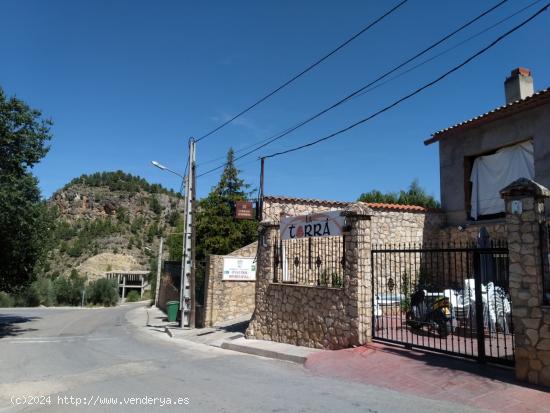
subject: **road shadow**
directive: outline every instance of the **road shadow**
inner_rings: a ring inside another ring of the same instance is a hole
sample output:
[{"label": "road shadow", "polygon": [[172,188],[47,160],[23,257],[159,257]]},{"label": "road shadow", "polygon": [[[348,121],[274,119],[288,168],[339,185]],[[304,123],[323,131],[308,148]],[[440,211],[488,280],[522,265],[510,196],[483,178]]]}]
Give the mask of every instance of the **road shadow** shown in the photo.
[{"label": "road shadow", "polygon": [[242,333],[243,335],[248,327],[250,320],[245,320],[247,321],[243,321],[236,323],[232,324],[218,327],[218,330],[229,332]]},{"label": "road shadow", "polygon": [[38,330],[35,328],[31,328],[24,325],[27,323],[41,318],[42,317],[30,316],[25,316],[5,314],[0,314],[0,339],[8,337],[13,337],[24,333]]}]

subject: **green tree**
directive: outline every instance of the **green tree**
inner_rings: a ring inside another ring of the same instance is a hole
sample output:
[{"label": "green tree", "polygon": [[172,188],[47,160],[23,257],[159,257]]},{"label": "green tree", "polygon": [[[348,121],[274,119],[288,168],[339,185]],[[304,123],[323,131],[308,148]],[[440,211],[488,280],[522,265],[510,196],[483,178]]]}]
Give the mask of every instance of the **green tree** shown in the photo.
[{"label": "green tree", "polygon": [[58,276],[53,282],[57,303],[61,305],[74,305],[72,306],[80,305],[82,301],[82,294],[85,289],[86,277],[80,276],[76,269],[72,269],[69,277]]},{"label": "green tree", "polygon": [[100,278],[93,282],[92,282],[87,286],[86,291],[87,302],[91,304],[101,305],[106,306],[115,306],[119,300],[118,291],[118,287],[116,283],[116,280],[112,279]]},{"label": "green tree", "polygon": [[82,184],[94,187],[107,187],[113,191],[126,191],[132,196],[136,194],[141,190],[153,194],[158,193],[162,193],[174,196],[181,196],[173,191],[165,188],[158,184],[150,184],[143,178],[126,173],[120,170],[116,171],[104,172],[98,172],[88,175],[84,174],[79,177],[72,180],[64,187],[65,189],[76,184]]},{"label": "green tree", "polygon": [[365,202],[384,203],[408,205],[416,205],[428,208],[440,208],[440,203],[432,196],[427,194],[425,190],[420,186],[418,181],[416,178],[410,185],[407,191],[402,190],[398,193],[383,193],[378,190],[373,190],[369,192],[361,194],[358,201]]},{"label": "green tree", "polygon": [[[202,261],[210,254],[226,254],[253,242],[257,239],[257,222],[248,220],[236,220],[233,216],[233,209],[235,201],[246,200],[251,194],[248,190],[250,186],[239,177],[239,171],[234,164],[234,151],[230,149],[227,155],[226,165],[218,183],[211,191],[208,196],[198,202],[196,225],[196,261]],[[198,301],[202,303],[203,271],[197,271],[196,277],[197,295]],[[178,256],[181,260],[181,248]]]},{"label": "green tree", "polygon": [[25,103],[15,97],[8,98],[0,87],[0,256],[0,291],[13,291],[31,283],[34,278],[36,265],[50,245],[50,235],[52,228],[51,214],[41,198],[36,179],[30,171],[48,152],[47,142],[51,139],[50,129],[51,121],[43,119],[40,111],[31,108]]}]

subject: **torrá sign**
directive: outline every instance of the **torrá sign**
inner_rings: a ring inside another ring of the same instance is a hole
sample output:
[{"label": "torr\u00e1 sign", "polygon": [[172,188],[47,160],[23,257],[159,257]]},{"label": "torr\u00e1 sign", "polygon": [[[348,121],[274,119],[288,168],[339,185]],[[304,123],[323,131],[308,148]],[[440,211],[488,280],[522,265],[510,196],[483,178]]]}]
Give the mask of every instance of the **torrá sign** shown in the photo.
[{"label": "torr\u00e1 sign", "polygon": [[290,239],[314,237],[335,236],[342,235],[345,222],[345,217],[341,215],[343,211],[338,210],[299,216],[281,218],[280,229],[282,239]]}]

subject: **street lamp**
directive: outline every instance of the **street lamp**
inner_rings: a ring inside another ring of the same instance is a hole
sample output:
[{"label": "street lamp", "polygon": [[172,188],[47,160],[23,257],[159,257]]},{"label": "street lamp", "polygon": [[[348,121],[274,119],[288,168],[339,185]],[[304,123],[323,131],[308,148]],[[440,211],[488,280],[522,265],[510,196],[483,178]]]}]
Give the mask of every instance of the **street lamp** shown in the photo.
[{"label": "street lamp", "polygon": [[172,173],[178,176],[183,179],[184,179],[184,176],[177,172],[172,170],[158,162],[159,161],[151,161],[151,164],[160,169],[164,171],[167,171]]}]

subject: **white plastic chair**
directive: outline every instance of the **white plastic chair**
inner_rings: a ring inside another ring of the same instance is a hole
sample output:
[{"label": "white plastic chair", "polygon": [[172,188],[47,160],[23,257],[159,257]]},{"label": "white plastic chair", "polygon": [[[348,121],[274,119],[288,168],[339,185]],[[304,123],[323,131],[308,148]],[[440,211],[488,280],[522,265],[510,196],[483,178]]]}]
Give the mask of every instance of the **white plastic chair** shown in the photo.
[{"label": "white plastic chair", "polygon": [[500,287],[494,285],[493,283],[489,283],[487,287],[488,294],[488,304],[491,320],[494,320],[491,326],[491,332],[496,331],[496,326],[500,327],[505,334],[509,334],[511,322],[511,305],[504,290]]},{"label": "white plastic chair", "polygon": [[464,279],[464,288],[461,293],[458,293],[457,300],[455,315],[457,320],[462,320],[464,324],[469,325],[475,324],[475,281],[472,277],[472,279]]},{"label": "white plastic chair", "polygon": [[380,300],[378,295],[375,295],[374,302],[374,308],[373,308],[375,319],[375,330],[379,330],[381,328],[380,321],[381,323],[382,314],[382,310],[381,306],[379,302]]}]

